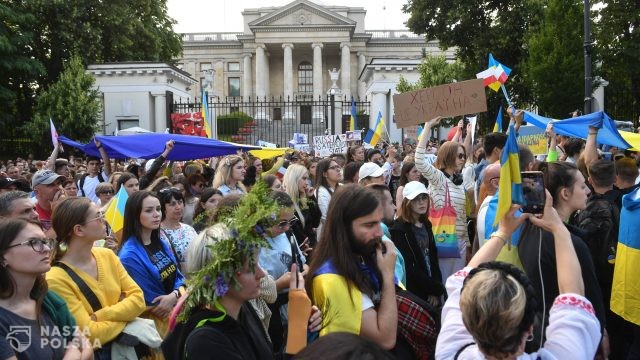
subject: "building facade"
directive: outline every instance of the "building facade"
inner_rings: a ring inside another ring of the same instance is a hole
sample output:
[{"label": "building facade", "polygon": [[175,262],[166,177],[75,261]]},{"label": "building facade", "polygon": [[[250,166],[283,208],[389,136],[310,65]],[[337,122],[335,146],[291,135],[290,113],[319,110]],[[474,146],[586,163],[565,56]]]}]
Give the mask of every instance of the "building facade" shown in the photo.
[{"label": "building facade", "polygon": [[[453,50],[441,51],[436,41],[425,41],[424,37],[416,35],[407,30],[366,30],[364,26],[366,9],[358,7],[320,5],[307,0],[297,0],[281,7],[267,7],[243,10],[244,28],[243,33],[197,33],[183,34],[183,56],[178,61],[178,67],[188,73],[199,82],[189,90],[191,99],[197,99],[204,88],[212,98],[248,101],[273,97],[296,101],[325,98],[331,89],[336,97],[348,100],[352,97],[371,102],[370,116],[373,122],[382,104],[382,93],[386,89],[384,114],[392,118],[388,104],[400,74],[411,80],[417,74],[416,65],[425,54],[445,55],[449,59],[453,59]],[[256,120],[271,120],[295,121],[296,112],[284,109],[276,120],[269,111],[252,114]],[[321,110],[313,109],[313,122],[323,122]],[[335,84],[331,79],[330,71],[339,72],[338,79]],[[342,133],[341,124],[330,130],[334,133]],[[343,107],[339,111],[346,112],[350,110]],[[390,135],[397,133],[390,128]]]}]

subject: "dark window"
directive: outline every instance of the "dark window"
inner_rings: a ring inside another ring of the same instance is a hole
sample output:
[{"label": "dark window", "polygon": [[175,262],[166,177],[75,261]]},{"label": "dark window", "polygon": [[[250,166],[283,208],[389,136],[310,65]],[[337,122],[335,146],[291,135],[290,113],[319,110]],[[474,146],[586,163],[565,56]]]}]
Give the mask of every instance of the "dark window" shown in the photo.
[{"label": "dark window", "polygon": [[301,105],[300,108],[300,124],[312,124],[312,106],[310,105]]},{"label": "dark window", "polygon": [[240,96],[240,78],[238,77],[229,77],[228,80],[228,95],[231,96]]},{"label": "dark window", "polygon": [[279,107],[274,107],[273,110],[273,120],[282,120],[282,109]]},{"label": "dark window", "polygon": [[306,93],[313,94],[313,66],[308,62],[301,62],[298,67],[298,93]]}]

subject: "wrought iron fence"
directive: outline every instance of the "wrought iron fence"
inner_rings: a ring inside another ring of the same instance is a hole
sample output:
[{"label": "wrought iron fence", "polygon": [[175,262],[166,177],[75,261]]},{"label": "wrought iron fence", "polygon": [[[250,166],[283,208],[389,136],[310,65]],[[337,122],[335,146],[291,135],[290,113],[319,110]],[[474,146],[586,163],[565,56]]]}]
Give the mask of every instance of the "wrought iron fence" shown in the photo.
[{"label": "wrought iron fence", "polygon": [[635,97],[630,88],[614,88],[611,85],[605,88],[605,112],[614,119],[633,122],[635,128],[639,127],[640,117],[640,94],[636,94]]},{"label": "wrought iron fence", "polygon": [[[208,106],[210,115],[215,124],[218,140],[254,145],[260,140],[286,147],[289,141],[293,139],[294,133],[302,133],[307,135],[310,143],[312,137],[327,134],[334,120],[336,127],[342,120],[343,128],[347,130],[351,112],[351,100],[344,98],[336,98],[333,103],[329,96],[314,99],[310,96],[299,95],[292,99],[279,97],[261,98],[226,97],[208,96]],[[355,129],[363,129],[368,127],[370,108],[370,102],[357,99],[355,103],[357,117]],[[172,106],[172,113],[196,113],[201,111],[203,104],[199,101],[191,102],[178,99]],[[332,117],[332,109],[342,107],[342,117]]]}]

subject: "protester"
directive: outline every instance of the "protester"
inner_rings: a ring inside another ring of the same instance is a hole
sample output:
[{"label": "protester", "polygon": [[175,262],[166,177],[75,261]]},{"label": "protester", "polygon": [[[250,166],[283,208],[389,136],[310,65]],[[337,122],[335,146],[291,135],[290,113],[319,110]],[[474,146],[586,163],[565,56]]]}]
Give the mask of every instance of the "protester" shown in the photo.
[{"label": "protester", "polygon": [[[463,186],[463,180],[460,172],[466,160],[465,148],[460,143],[450,142],[445,142],[438,151],[436,163],[432,165],[424,161],[427,140],[424,135],[420,140],[416,149],[416,167],[429,182],[428,192],[436,208],[440,208],[446,205],[445,200],[448,196],[456,212],[456,235],[458,243],[459,257],[445,258],[440,254],[439,263],[443,279],[447,277],[464,267],[467,254],[470,254],[471,246],[468,238],[466,208],[466,190]],[[442,117],[437,117],[425,123],[423,132],[430,133],[432,126],[437,125]]]},{"label": "protester", "polygon": [[[404,162],[402,166],[400,177],[399,185],[396,191],[395,198],[394,196],[395,203],[398,207],[402,203],[403,199],[403,191],[404,187],[408,182],[415,181],[419,181],[421,177],[420,171],[416,168],[415,163],[411,162]],[[398,209],[398,215],[400,215],[400,209]]]},{"label": "protester", "polygon": [[407,278],[405,285],[408,290],[436,308],[441,305],[441,298],[445,292],[439,267],[438,255],[431,224],[428,218],[429,206],[430,202],[426,187],[418,181],[408,182],[404,188],[404,198],[401,204],[401,215],[393,224],[390,230],[392,241],[401,254],[405,262]]},{"label": "protester", "polygon": [[165,148],[159,157],[154,160],[149,160],[145,163],[144,172],[142,176],[137,173],[133,173],[138,175],[139,181],[139,189],[146,189],[157,177],[163,175],[160,171],[164,164],[168,155],[173,149],[175,145],[174,140],[170,140],[165,143]]},{"label": "protester", "polygon": [[358,183],[364,186],[375,183],[385,183],[384,175],[384,171],[377,163],[373,162],[367,162],[360,167],[358,174]]},{"label": "protester", "polygon": [[63,183],[62,185],[66,195],[70,197],[74,197],[78,196],[78,190],[75,181],[71,179],[66,179]]},{"label": "protester", "polygon": [[[305,167],[301,165],[290,165],[287,170],[283,179],[283,184],[285,192],[289,195],[293,202],[296,216],[300,220],[292,224],[292,230],[297,240],[304,250],[309,247],[313,248],[317,242],[316,228],[320,225],[321,213],[316,201],[314,194],[314,188],[309,186],[309,173]],[[307,244],[302,247],[302,243]]]},{"label": "protester", "polygon": [[359,173],[361,166],[362,168],[363,163],[358,161],[354,161],[345,165],[343,171],[343,178],[342,183],[344,184],[353,183],[357,184],[359,179]]},{"label": "protester", "polygon": [[150,308],[142,315],[154,320],[159,333],[164,337],[166,333],[168,317],[181,294],[184,283],[184,278],[178,267],[178,263],[168,245],[160,239],[161,210],[160,201],[155,195],[143,190],[135,193],[129,197],[125,206],[123,236],[123,242],[119,255],[121,261],[128,273],[133,278],[143,291],[146,305]]},{"label": "protester", "polygon": [[282,191],[282,183],[276,176],[272,174],[268,174],[263,177],[263,181],[266,183],[268,188],[274,191]]},{"label": "protester", "polygon": [[317,230],[318,238],[320,238],[322,226],[326,220],[330,201],[333,193],[337,188],[342,179],[341,168],[336,162],[330,159],[324,159],[318,162],[316,173],[317,184],[316,191],[316,197],[322,215],[321,218],[321,222]]},{"label": "protester", "polygon": [[[593,359],[600,337],[598,321],[594,314],[594,308],[584,294],[584,286],[580,263],[573,248],[570,235],[552,204],[552,197],[547,192],[547,200],[542,219],[526,215],[515,217],[516,206],[512,207],[500,223],[499,229],[471,260],[465,269],[457,272],[447,280],[447,289],[449,296],[445,304],[442,315],[443,323],[436,349],[436,358],[448,359],[505,358],[532,359],[542,358],[569,359]],[[501,249],[509,240],[514,230],[527,219],[538,226],[553,234],[556,257],[558,293],[553,298],[547,340],[537,353],[524,354],[525,343],[533,338],[533,326],[535,314],[539,303],[529,280],[520,270],[504,263],[493,262]]]},{"label": "protester", "polygon": [[[32,179],[32,187],[34,190],[36,201],[36,210],[38,214],[38,219],[45,232],[51,228],[51,215],[54,208],[65,196],[64,190],[61,185],[65,178],[62,176],[57,174],[50,170],[42,170],[35,173]],[[50,231],[48,235],[53,235]]]},{"label": "protester", "polygon": [[160,231],[160,238],[169,245],[173,255],[178,262],[180,270],[184,267],[186,260],[185,254],[190,242],[198,235],[193,227],[181,222],[185,209],[184,198],[179,190],[172,188],[166,188],[158,191],[158,197],[160,201],[162,216],[162,221]]},{"label": "protester", "polygon": [[104,216],[96,205],[86,198],[66,198],[54,211],[52,221],[53,227],[57,234],[65,234],[58,237],[52,261],[53,267],[46,275],[48,286],[65,300],[79,327],[89,330],[89,341],[95,345],[96,359],[110,358],[111,344],[129,322],[133,320],[145,310],[145,305],[142,290],[129,275],[113,251],[93,246],[94,242],[106,237]]},{"label": "protester", "polygon": [[231,193],[237,193],[242,194],[246,193],[242,180],[244,179],[246,170],[245,169],[242,157],[235,155],[230,155],[225,157],[218,163],[218,167],[216,171],[212,186],[222,192],[223,196],[225,196]]},{"label": "protester", "polygon": [[205,188],[200,197],[193,216],[194,219],[193,224],[193,228],[199,233],[210,224],[214,212],[223,196],[219,190],[212,188]]},{"label": "protester", "polygon": [[89,156],[86,161],[87,169],[87,173],[81,176],[77,184],[78,191],[81,196],[90,198],[93,202],[98,203],[99,198],[95,194],[95,189],[99,183],[106,182],[111,172],[111,163],[107,154],[100,142],[96,137],[94,139],[95,144],[101,156],[103,164],[103,169],[100,168],[101,163],[100,158],[93,156]]},{"label": "protester", "polygon": [[305,165],[308,171],[309,175],[309,187],[315,187],[316,185],[316,171],[317,163],[321,160],[315,157],[311,157],[306,160]]},{"label": "protester", "polygon": [[372,190],[355,185],[346,185],[337,189],[329,206],[326,225],[321,235],[310,266],[308,291],[313,302],[323,311],[325,320],[320,335],[344,331],[360,335],[371,340],[385,349],[393,349],[396,343],[397,313],[394,283],[395,248],[391,243],[382,244],[381,239],[383,234],[380,224],[383,218],[383,210]]},{"label": "protester", "polygon": [[125,191],[126,191],[128,196],[131,196],[132,194],[140,189],[139,185],[139,181],[137,177],[133,174],[129,172],[124,172],[119,178],[115,189],[117,194],[121,187],[124,187]]},{"label": "protester", "polygon": [[98,202],[96,204],[101,207],[107,204],[113,197],[115,193],[114,188],[110,183],[106,182],[97,185],[95,189],[95,193],[98,198]]},{"label": "protester", "polygon": [[[0,219],[0,357],[4,359],[94,359],[91,345],[87,343],[83,335],[74,331],[76,323],[63,299],[48,289],[44,274],[50,270],[50,256],[54,241],[47,238],[38,224],[22,219]],[[43,328],[48,335],[43,334]]]},{"label": "protester", "polygon": [[365,151],[363,146],[361,145],[354,145],[350,146],[347,152],[346,159],[346,164],[347,164],[354,161],[364,162],[365,160]]},{"label": "protester", "polygon": [[27,193],[16,190],[11,192],[0,193],[0,218],[14,218],[12,219],[20,218],[25,220],[37,222],[38,220],[38,213],[33,203],[31,202]]}]

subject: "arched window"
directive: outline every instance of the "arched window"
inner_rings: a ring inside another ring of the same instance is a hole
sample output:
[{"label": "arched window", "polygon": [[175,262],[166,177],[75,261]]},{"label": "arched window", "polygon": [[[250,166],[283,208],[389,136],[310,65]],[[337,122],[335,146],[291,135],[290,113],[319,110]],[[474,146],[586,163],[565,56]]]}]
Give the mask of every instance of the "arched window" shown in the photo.
[{"label": "arched window", "polygon": [[310,63],[305,61],[300,63],[298,67],[298,92],[301,94],[313,94],[313,67]]}]

